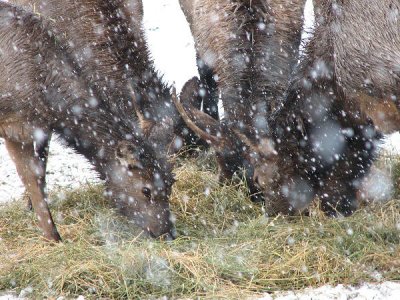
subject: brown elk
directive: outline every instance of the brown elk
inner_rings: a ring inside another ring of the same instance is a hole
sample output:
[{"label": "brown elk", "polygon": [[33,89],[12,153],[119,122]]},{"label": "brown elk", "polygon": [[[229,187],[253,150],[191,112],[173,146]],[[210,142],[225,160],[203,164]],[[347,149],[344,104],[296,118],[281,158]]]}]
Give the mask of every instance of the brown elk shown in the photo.
[{"label": "brown elk", "polygon": [[[374,17],[373,9],[368,11],[370,17],[359,18],[358,29],[353,27],[352,15],[356,17],[362,15],[362,6],[353,2],[342,6],[349,7],[346,22],[333,22],[335,13],[343,10],[340,6],[341,1],[326,1],[322,0],[317,2],[318,12],[318,25],[314,37],[306,49],[306,56],[296,71],[288,92],[284,98],[281,107],[273,112],[267,112],[266,116],[270,130],[269,138],[258,139],[258,144],[251,141],[245,143],[251,146],[246,149],[251,166],[254,170],[253,183],[262,189],[268,214],[284,213],[289,214],[304,210],[316,195],[322,200],[322,209],[329,215],[349,215],[357,208],[356,193],[358,185],[369,169],[374,157],[376,140],[380,137],[372,122],[366,115],[364,107],[368,107],[362,97],[354,100],[347,93],[361,90],[361,80],[356,80],[355,86],[347,74],[358,70],[358,79],[363,78],[361,74],[370,74],[363,66],[370,67],[369,58],[361,55],[365,51],[356,47],[368,47],[362,36],[362,20]],[[375,77],[373,81],[378,82],[382,74],[377,60],[375,67]],[[203,126],[203,138],[213,141],[209,133],[211,126]],[[194,120],[199,119],[199,113],[191,113],[189,109],[187,118]],[[350,59],[341,60],[349,48],[354,51]],[[396,77],[396,69],[385,66],[392,75],[392,85]],[[386,37],[399,35],[397,29],[392,27]],[[390,11],[396,11],[396,7],[388,4],[386,14],[391,17]],[[386,102],[369,101],[370,108]],[[343,34],[342,24],[346,29],[353,28],[354,32]],[[384,42],[377,37],[380,30],[376,28],[376,41]],[[242,141],[246,141],[246,136],[238,135]],[[352,62],[348,68],[344,67],[348,61]],[[393,90],[387,90],[388,95],[393,95]],[[344,88],[340,86],[347,77]],[[275,145],[276,156],[271,145]],[[389,53],[382,53],[386,58]],[[184,113],[182,105],[179,110]],[[222,139],[215,139],[214,143]]]},{"label": "brown elk", "polygon": [[0,135],[5,139],[7,148],[16,165],[19,174],[31,198],[33,207],[39,219],[39,225],[47,239],[58,241],[60,237],[57,230],[46,202],[45,183],[46,160],[42,159],[45,155],[48,138],[52,132],[56,132],[71,146],[88,159],[106,182],[107,194],[119,211],[142,228],[152,236],[171,235],[173,225],[171,221],[168,201],[173,181],[170,168],[164,157],[157,157],[153,145],[149,144],[142,135],[137,116],[116,105],[114,105],[89,81],[72,51],[57,38],[49,24],[36,15],[5,3],[0,3],[0,71],[3,78],[0,83]]},{"label": "brown elk", "polygon": [[275,186],[271,188],[271,211],[286,211],[294,208],[287,197],[282,197],[282,186],[288,186],[296,180],[308,188],[310,197],[315,194],[322,200],[322,208],[329,214],[338,214],[349,215],[357,208],[356,191],[362,179],[367,173],[374,158],[375,142],[381,137],[378,131],[387,132],[400,129],[399,103],[398,98],[399,93],[400,25],[398,14],[400,4],[395,1],[351,1],[317,0],[317,25],[313,37],[306,48],[306,55],[296,71],[288,92],[284,108],[275,115],[271,125],[274,129],[275,139],[281,141],[277,146],[277,151],[289,155],[279,156],[278,165],[282,175],[274,180]]},{"label": "brown elk", "polygon": [[[400,74],[399,66],[400,50],[400,22],[398,18],[400,2],[387,0],[379,1],[354,1],[353,2],[318,0],[317,4],[320,12],[320,23],[315,32],[316,37],[308,47],[311,56],[309,60],[311,63],[329,58],[330,65],[335,75],[330,79],[336,88],[346,99],[346,104],[351,110],[355,110],[372,119],[377,129],[385,133],[390,133],[400,129],[400,102],[399,98]],[[321,49],[330,49],[326,54]]]},{"label": "brown elk", "polygon": [[[74,0],[11,0],[11,2],[22,6],[52,21],[52,25],[55,29],[57,36],[68,44],[81,68],[84,76],[93,84],[92,88],[103,94],[110,104],[122,107],[139,116],[143,132],[152,144],[158,148],[160,152],[175,152],[183,142],[190,143],[194,138],[181,121],[172,103],[170,89],[165,85],[155,69],[149,54],[142,27],[143,9],[141,0],[88,0],[78,2]],[[132,101],[132,95],[126,87],[133,86],[134,90],[135,101]]]},{"label": "brown elk", "polygon": [[[220,0],[216,1],[206,0],[198,1],[180,0],[180,3],[190,25],[197,53],[200,77],[199,88],[206,86],[208,90],[204,105],[216,106],[217,93],[215,90],[218,86],[224,109],[225,117],[221,125],[211,119],[201,115],[200,111],[193,108],[187,111],[197,128],[191,127],[195,132],[213,145],[216,149],[220,170],[220,180],[231,180],[233,174],[241,168],[245,168],[245,176],[251,192],[254,196],[259,191],[253,183],[253,166],[260,160],[274,160],[274,151],[269,139],[270,129],[266,118],[280,105],[279,100],[283,95],[288,83],[290,75],[297,61],[303,22],[302,18],[305,0],[290,1],[286,0],[273,1],[261,0]],[[207,113],[215,117],[215,108]],[[259,196],[252,199],[259,200]]]}]

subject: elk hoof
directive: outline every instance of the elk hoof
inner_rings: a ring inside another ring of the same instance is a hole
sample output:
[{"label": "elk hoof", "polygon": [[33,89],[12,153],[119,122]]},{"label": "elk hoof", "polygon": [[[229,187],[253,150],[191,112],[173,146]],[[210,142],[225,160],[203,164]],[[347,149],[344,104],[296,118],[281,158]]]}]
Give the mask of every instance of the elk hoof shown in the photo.
[{"label": "elk hoof", "polygon": [[32,212],[33,210],[32,202],[30,196],[26,193],[24,193],[23,197],[23,201],[26,201],[26,207],[27,211]]},{"label": "elk hoof", "polygon": [[60,235],[56,229],[55,229],[49,234],[44,234],[44,237],[47,241],[52,242],[62,242],[62,239]]}]

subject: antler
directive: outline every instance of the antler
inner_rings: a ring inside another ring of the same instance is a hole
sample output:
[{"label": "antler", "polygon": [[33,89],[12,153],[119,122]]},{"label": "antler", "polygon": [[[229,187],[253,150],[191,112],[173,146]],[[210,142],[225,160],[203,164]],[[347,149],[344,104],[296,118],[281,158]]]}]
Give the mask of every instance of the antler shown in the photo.
[{"label": "antler", "polygon": [[[179,101],[177,96],[175,87],[173,85],[172,92],[172,99],[179,113],[186,124],[190,129],[202,139],[209,143],[215,145],[213,146],[218,146],[222,143],[221,139],[210,134],[198,127],[188,115],[181,102]],[[195,111],[197,114],[201,115],[201,117],[211,123],[212,122],[218,122],[203,112],[194,108],[189,105],[191,111]]]},{"label": "antler", "polygon": [[128,88],[130,92],[132,99],[133,106],[137,116],[138,116],[140,126],[146,136],[147,135],[150,133],[151,129],[154,125],[154,122],[151,121],[146,119],[143,114],[139,106],[138,105],[136,95],[131,85],[129,84],[128,83]]}]

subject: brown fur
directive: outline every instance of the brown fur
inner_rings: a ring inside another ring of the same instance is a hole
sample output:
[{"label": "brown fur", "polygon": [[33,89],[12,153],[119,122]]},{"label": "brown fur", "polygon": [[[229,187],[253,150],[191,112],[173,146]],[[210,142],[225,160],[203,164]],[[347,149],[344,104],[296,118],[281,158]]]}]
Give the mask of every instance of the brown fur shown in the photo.
[{"label": "brown fur", "polygon": [[316,27],[315,37],[307,48],[313,61],[323,58],[327,49],[331,58],[335,84],[346,99],[347,104],[351,109],[359,110],[365,115],[371,118],[379,129],[385,133],[389,133],[400,129],[400,102],[399,98],[400,82],[400,71],[399,67],[400,53],[400,23],[397,12],[400,8],[400,3],[394,0],[374,1],[336,1],[318,0],[318,6],[322,16],[320,26]]},{"label": "brown fur", "polygon": [[226,117],[229,123],[237,124],[242,121],[246,126],[254,127],[261,131],[266,131],[265,125],[255,124],[254,120],[265,117],[265,112],[269,112],[278,106],[277,100],[285,91],[290,74],[296,61],[300,40],[300,34],[303,22],[302,18],[305,1],[279,1],[255,0],[181,1],[181,5],[188,19],[195,42],[196,50],[201,61],[212,71],[213,75],[218,77],[217,82],[221,95]]},{"label": "brown fur", "polygon": [[[216,146],[221,180],[230,180],[233,174],[245,166],[247,183],[252,187],[251,193],[259,193],[253,183],[254,164],[264,169],[259,161],[264,157],[267,161],[276,154],[266,149],[260,149],[269,136],[270,130],[267,120],[268,116],[281,105],[280,101],[287,86],[291,72],[298,59],[303,10],[305,1],[301,0],[293,1],[286,0],[274,1],[261,0],[253,1],[246,0],[190,1],[181,0],[180,3],[190,25],[199,59],[200,86],[208,86],[208,93],[212,96],[214,82],[208,79],[213,76],[218,78],[216,83],[221,94],[225,115],[222,126],[231,130],[221,129],[219,135],[225,142],[218,143],[224,148]],[[209,124],[212,120],[207,124],[196,123],[200,128],[215,127]],[[196,112],[197,120],[206,120]],[[214,95],[214,100],[206,100],[215,104],[218,97]],[[207,75],[205,69],[211,70],[212,75]],[[245,153],[251,148],[253,154]],[[260,172],[256,171],[257,176],[262,176]]]},{"label": "brown fur", "polygon": [[[152,144],[162,152],[177,151],[173,146],[174,133],[183,133],[182,123],[172,104],[170,90],[163,82],[161,77],[157,73],[151,60],[141,24],[143,15],[143,9],[141,0],[87,0],[83,1],[67,0],[12,0],[11,2],[22,5],[53,21],[52,26],[56,28],[58,37],[68,43],[81,67],[84,75],[93,84],[92,88],[103,94],[105,98],[113,105],[123,107],[129,112],[141,116],[142,130]],[[191,142],[185,136],[181,136],[182,142]],[[134,95],[128,90],[129,85],[133,87]],[[136,103],[132,103],[132,96],[134,96]]]},{"label": "brown fur", "polygon": [[51,133],[56,132],[71,146],[88,159],[107,183],[108,194],[120,211],[154,237],[165,233],[170,234],[173,227],[169,218],[168,198],[171,191],[172,179],[169,167],[163,157],[157,158],[153,147],[142,136],[137,116],[110,102],[105,95],[93,87],[96,83],[89,82],[81,65],[76,59],[76,49],[71,50],[61,41],[57,39],[50,25],[37,16],[5,3],[0,3],[0,73],[3,79],[0,83],[0,90],[2,94],[0,101],[0,135],[5,138],[7,147],[17,167],[18,172],[31,198],[33,207],[39,218],[39,224],[47,239],[56,240],[60,238],[46,203],[45,184],[45,160],[39,159],[45,156],[47,142]]},{"label": "brown fur", "polygon": [[[400,23],[396,14],[400,7],[398,1],[349,1],[321,0],[317,3],[317,26],[313,37],[306,48],[306,56],[295,73],[284,108],[274,116],[273,125],[276,137],[280,142],[277,146],[278,152],[284,154],[279,156],[278,166],[280,170],[286,170],[275,180],[270,195],[270,212],[285,212],[293,210],[289,197],[282,192],[282,187],[287,187],[296,179],[309,189],[309,196],[305,203],[311,201],[314,195],[318,195],[327,214],[337,214],[350,215],[357,207],[356,193],[361,181],[368,172],[374,157],[375,142],[380,136],[376,129],[388,132],[399,129],[398,91],[399,87],[398,67],[400,43]],[[334,148],[341,143],[340,149],[326,149],[329,154],[326,158],[316,147],[324,147],[324,143]],[[336,142],[330,145],[330,139]],[[322,134],[326,134],[328,138],[324,138]]]}]

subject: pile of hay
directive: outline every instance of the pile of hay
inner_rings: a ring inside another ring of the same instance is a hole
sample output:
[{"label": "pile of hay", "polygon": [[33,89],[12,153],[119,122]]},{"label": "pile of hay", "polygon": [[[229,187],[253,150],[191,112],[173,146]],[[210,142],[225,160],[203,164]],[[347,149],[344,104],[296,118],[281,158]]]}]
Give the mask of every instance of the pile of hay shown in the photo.
[{"label": "pile of hay", "polygon": [[264,216],[261,205],[250,203],[244,183],[220,186],[217,181],[214,162],[206,157],[186,160],[176,171],[178,181],[174,187],[171,206],[176,218],[176,224],[179,237],[173,242],[152,241],[145,239],[110,208],[103,195],[101,186],[91,186],[73,191],[53,191],[51,208],[64,242],[55,245],[43,241],[33,213],[26,211],[26,204],[22,201],[0,207],[0,290],[13,290],[33,298],[64,296],[69,297],[81,295],[91,298],[147,298],[152,299],[164,296],[175,298],[244,298],[271,291],[299,289],[304,287],[338,283],[355,284],[365,281],[400,280],[400,202],[394,200],[383,204],[365,207],[350,218],[328,219],[314,206],[311,210],[311,217],[278,217],[270,220]]}]

